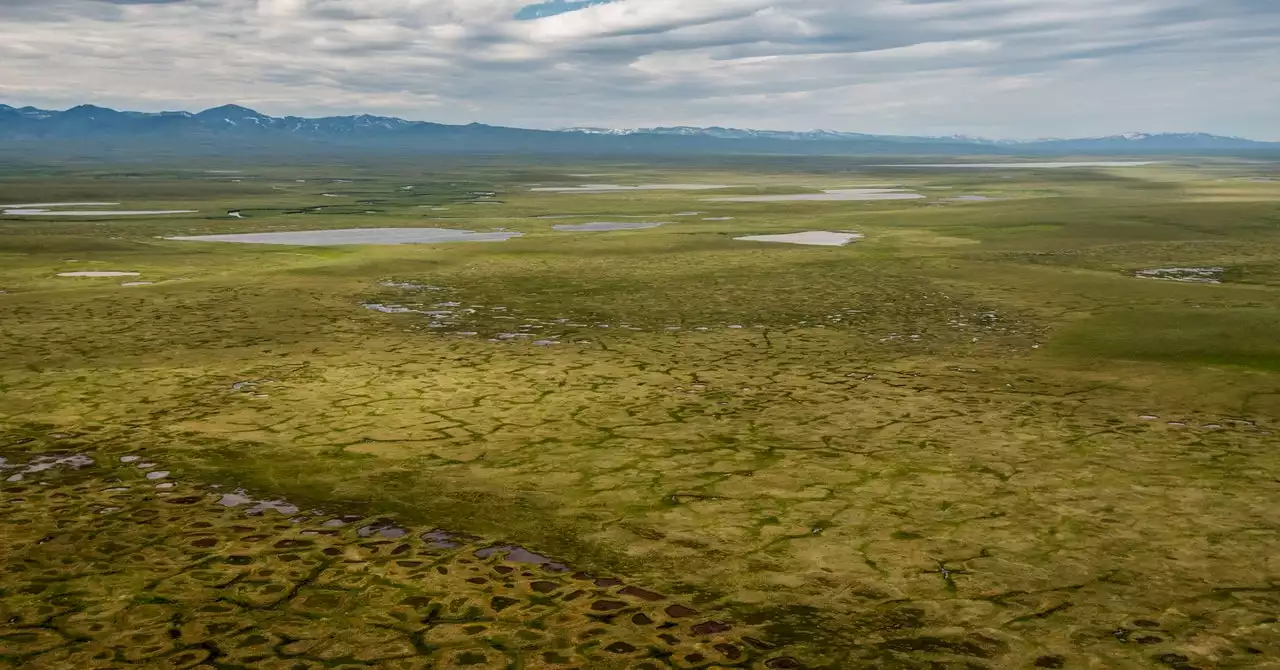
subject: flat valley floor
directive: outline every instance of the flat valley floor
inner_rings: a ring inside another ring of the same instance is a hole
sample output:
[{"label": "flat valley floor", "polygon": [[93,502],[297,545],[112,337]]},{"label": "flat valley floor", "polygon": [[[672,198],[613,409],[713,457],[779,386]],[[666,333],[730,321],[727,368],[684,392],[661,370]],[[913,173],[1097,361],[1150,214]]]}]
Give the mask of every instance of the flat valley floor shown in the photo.
[{"label": "flat valley floor", "polygon": [[[1280,668],[1280,164],[1246,160],[1172,159],[1146,166],[902,168],[871,160],[773,158],[658,162],[389,158],[237,162],[225,158],[115,165],[10,163],[0,181],[0,668],[863,668]],[[295,236],[278,245],[180,239],[213,235],[392,228],[446,228],[444,243],[317,246]],[[877,197],[784,199],[832,191]]]}]

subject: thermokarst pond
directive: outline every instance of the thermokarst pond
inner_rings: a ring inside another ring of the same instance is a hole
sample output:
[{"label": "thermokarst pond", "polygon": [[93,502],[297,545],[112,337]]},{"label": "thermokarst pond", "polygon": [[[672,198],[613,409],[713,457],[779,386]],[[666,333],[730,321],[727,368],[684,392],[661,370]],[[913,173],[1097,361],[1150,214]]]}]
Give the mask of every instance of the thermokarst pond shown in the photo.
[{"label": "thermokarst pond", "polygon": [[521,232],[482,232],[437,228],[360,228],[348,229],[207,235],[197,236],[174,236],[165,239],[180,241],[216,242],[305,246],[374,245],[430,244],[452,242],[498,242],[522,236]]},{"label": "thermokarst pond", "polygon": [[558,224],[553,226],[554,230],[565,232],[593,232],[647,229],[654,228],[664,225],[669,222],[591,222],[579,224]]},{"label": "thermokarst pond", "polygon": [[733,238],[738,241],[781,243],[820,246],[844,246],[865,236],[857,233],[821,231],[808,231],[797,233],[748,236]]},{"label": "thermokarst pond", "polygon": [[127,271],[78,271],[74,272],[66,272],[58,273],[58,277],[75,278],[102,278],[135,277],[140,276],[140,273]]},{"label": "thermokarst pond", "polygon": [[1135,277],[1149,279],[1156,279],[1189,283],[1221,284],[1226,268],[1220,267],[1174,267],[1172,268],[1160,268],[1139,270],[1133,273]]},{"label": "thermokarst pond", "polygon": [[1046,169],[1079,168],[1138,167],[1158,164],[1158,161],[1061,161],[1057,162],[1019,162],[997,163],[955,163],[913,164],[909,163],[877,165],[871,167],[884,168],[930,168],[939,169],[954,168],[961,169],[965,168],[974,169]]},{"label": "thermokarst pond", "polygon": [[76,217],[111,216],[141,216],[197,213],[197,210],[75,210],[53,209],[49,208],[76,207],[104,207],[117,206],[121,203],[109,202],[82,202],[78,203],[44,203],[9,205],[0,205],[0,210],[7,216],[42,216],[55,217],[59,216]]},{"label": "thermokarst pond", "polygon": [[731,202],[746,203],[800,201],[862,201],[885,200],[909,200],[925,198],[925,196],[906,189],[896,188],[854,188],[850,189],[836,189],[826,190],[821,193],[777,195],[735,196],[704,198],[706,202]]},{"label": "thermokarst pond", "polygon": [[0,205],[0,209],[15,209],[38,208],[67,207],[104,207],[117,206],[121,203],[115,202],[66,202],[62,203],[37,203],[15,204]]},{"label": "thermokarst pond", "polygon": [[166,215],[197,213],[197,210],[132,210],[90,211],[55,211],[40,209],[11,209],[4,211],[4,215],[9,216],[85,217],[106,216],[143,216]]},{"label": "thermokarst pond", "polygon": [[535,192],[564,193],[605,193],[635,191],[672,190],[683,191],[714,190],[733,188],[735,186],[707,184],[649,184],[629,186],[612,184],[584,184],[579,186],[569,187],[541,187],[531,188],[530,191]]}]

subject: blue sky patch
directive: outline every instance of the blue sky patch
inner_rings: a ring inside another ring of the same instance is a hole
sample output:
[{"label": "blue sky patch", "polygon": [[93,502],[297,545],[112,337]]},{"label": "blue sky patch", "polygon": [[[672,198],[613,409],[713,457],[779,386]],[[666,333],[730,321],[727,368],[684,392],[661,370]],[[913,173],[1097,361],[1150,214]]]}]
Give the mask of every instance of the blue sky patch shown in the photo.
[{"label": "blue sky patch", "polygon": [[593,6],[607,4],[616,0],[548,0],[543,2],[526,6],[516,13],[515,20],[534,20],[580,10]]}]

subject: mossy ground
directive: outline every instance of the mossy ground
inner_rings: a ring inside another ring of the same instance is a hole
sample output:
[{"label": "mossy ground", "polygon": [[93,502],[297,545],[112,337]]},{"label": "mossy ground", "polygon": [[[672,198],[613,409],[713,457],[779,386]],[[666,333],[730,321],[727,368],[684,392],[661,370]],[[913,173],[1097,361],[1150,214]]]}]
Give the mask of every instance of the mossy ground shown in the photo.
[{"label": "mossy ground", "polygon": [[[1277,169],[1260,163],[1190,162],[1120,170],[950,171],[873,168],[831,159],[761,159],[731,166],[480,163],[83,168],[68,165],[0,176],[0,203],[115,200],[137,209],[201,209],[197,216],[91,220],[0,218],[0,417],[11,464],[40,452],[77,451],[108,464],[129,453],[157,462],[185,487],[245,487],[257,497],[519,544],[596,574],[615,574],[778,644],[735,659],[715,655],[715,643],[749,650],[740,638],[665,643],[624,636],[642,662],[695,668],[765,663],[783,653],[814,667],[1260,667],[1280,662],[1280,504],[1276,504],[1280,283],[1280,183],[1241,180]],[[84,484],[14,482],[6,495],[4,606],[48,610],[9,624],[12,663],[72,663],[40,643],[111,600],[95,578],[54,575],[68,564],[102,564],[138,607],[161,608],[155,634],[203,618],[195,600],[144,601],[165,581],[253,547],[197,552],[185,543],[195,516],[221,529],[230,513],[203,499],[178,511],[167,501],[197,495],[101,493],[109,473],[83,473]],[[321,248],[170,242],[169,235],[407,225],[525,231],[525,237],[498,244]],[[431,660],[537,667],[566,648],[567,668],[627,661],[575,638],[588,615],[558,601],[545,607],[567,617],[524,645],[463,626],[457,642],[475,656]],[[920,189],[925,201],[711,204],[699,198],[732,193],[781,193],[891,182]],[[145,547],[168,547],[155,562],[108,561],[96,545],[128,517],[97,514],[92,505],[161,510],[145,526]],[[726,192],[529,193],[529,186],[587,182],[735,184]],[[858,230],[867,239],[844,248],[751,244],[732,237],[805,230]],[[1197,285],[1132,277],[1134,270],[1172,266],[1226,266],[1225,284]],[[673,222],[657,229],[594,233],[552,232],[552,224],[620,218]],[[393,659],[303,652],[280,663],[401,663],[437,652],[421,644]],[[266,631],[294,614],[285,600],[231,613]],[[136,270],[150,286],[55,276],[75,270]],[[541,603],[539,594],[489,592],[458,579],[435,591]],[[346,610],[393,617],[401,602],[378,604],[376,590],[358,590]],[[471,311],[446,318],[365,310],[367,303]],[[231,648],[215,636],[166,646],[163,655]],[[387,577],[386,589],[431,589],[417,573]],[[143,630],[113,609],[102,633]],[[34,579],[20,564],[62,596],[19,595]],[[313,611],[311,638],[331,635],[327,614]],[[361,538],[320,536],[355,553]],[[949,202],[968,193],[998,200]],[[102,663],[152,662],[112,655]]]}]

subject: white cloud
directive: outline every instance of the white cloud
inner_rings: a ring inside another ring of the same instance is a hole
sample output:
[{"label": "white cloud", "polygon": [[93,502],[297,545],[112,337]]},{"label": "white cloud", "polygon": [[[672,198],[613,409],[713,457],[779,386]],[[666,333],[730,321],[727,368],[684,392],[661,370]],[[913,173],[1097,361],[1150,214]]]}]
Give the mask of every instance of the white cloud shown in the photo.
[{"label": "white cloud", "polygon": [[1009,136],[1100,134],[1128,130],[1199,130],[1280,139],[1280,67],[1280,4],[1262,0],[638,0],[622,0],[532,21],[514,20],[527,0],[6,0],[0,4],[0,102],[57,106],[89,102],[133,109],[191,109],[236,101],[272,114],[384,113],[445,122],[482,122],[529,126],[690,124],[790,128],[824,127],[866,132],[963,133]]}]

